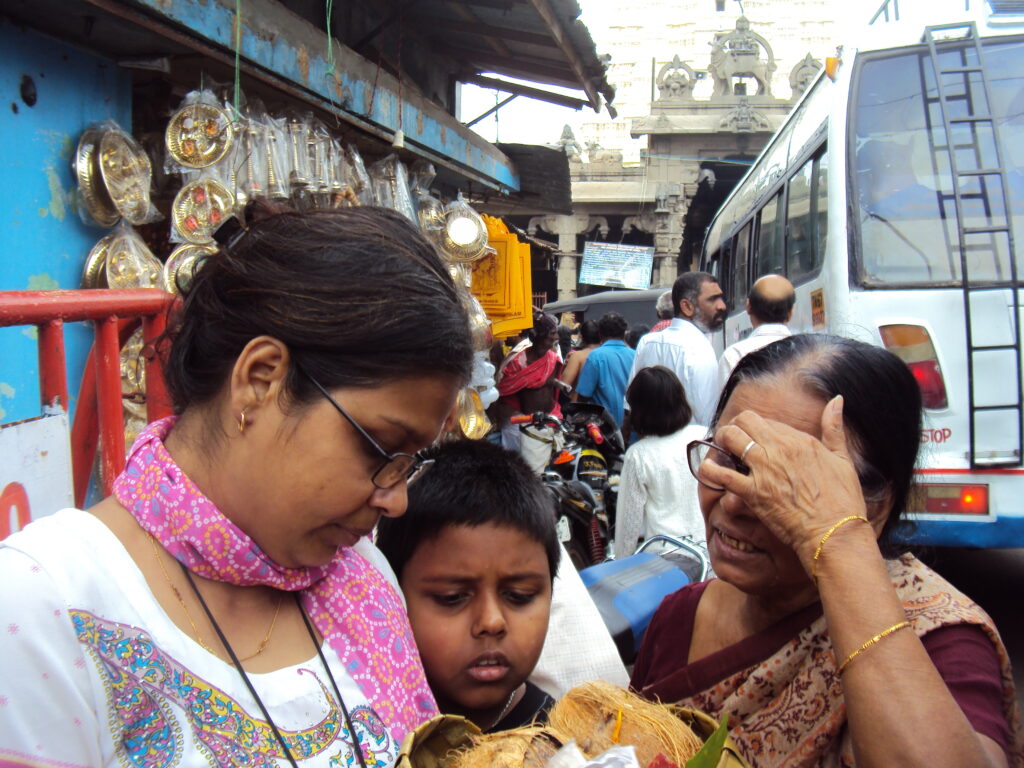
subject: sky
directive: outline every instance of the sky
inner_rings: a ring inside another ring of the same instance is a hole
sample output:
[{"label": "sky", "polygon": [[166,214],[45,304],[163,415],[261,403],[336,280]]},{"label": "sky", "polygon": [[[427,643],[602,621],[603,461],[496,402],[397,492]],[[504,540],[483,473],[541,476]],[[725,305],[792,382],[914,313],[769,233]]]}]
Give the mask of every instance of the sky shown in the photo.
[{"label": "sky", "polygon": [[[487,140],[513,143],[554,144],[559,138],[566,123],[578,133],[579,124],[609,117],[603,108],[600,119],[589,106],[576,110],[524,97],[518,97],[497,112],[474,125],[472,129]],[[510,95],[464,83],[462,89],[460,117],[461,122],[469,122]],[[609,18],[604,14],[622,14],[622,0],[578,0],[582,13],[581,18],[590,30],[599,54],[603,52],[601,42],[602,18]],[[579,98],[586,98],[581,91],[534,83],[500,75],[501,79],[524,84]]]}]

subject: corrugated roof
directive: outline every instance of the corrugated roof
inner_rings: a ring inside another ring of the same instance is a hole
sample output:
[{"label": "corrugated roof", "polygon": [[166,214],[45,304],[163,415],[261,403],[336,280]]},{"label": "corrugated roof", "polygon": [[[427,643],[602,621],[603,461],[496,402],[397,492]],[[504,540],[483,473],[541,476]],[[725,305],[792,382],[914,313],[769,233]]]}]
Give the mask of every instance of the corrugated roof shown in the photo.
[{"label": "corrugated roof", "polygon": [[580,8],[576,0],[417,0],[416,15],[430,20],[430,30],[419,29],[439,51],[465,62],[465,71],[460,79],[471,83],[481,73],[493,73],[540,83],[578,89],[585,92],[587,102],[597,111],[612,102],[615,90],[606,79],[606,64],[598,55],[589,31],[579,18]]}]

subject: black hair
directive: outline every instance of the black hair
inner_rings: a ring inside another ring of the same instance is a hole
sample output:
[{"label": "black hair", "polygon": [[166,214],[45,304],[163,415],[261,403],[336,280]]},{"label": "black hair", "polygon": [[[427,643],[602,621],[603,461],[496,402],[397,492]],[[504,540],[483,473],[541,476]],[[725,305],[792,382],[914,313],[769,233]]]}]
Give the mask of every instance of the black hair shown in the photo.
[{"label": "black hair", "polygon": [[601,340],[600,333],[598,327],[598,322],[594,320],[586,320],[580,326],[581,346],[599,344]]},{"label": "black hair", "polygon": [[795,292],[791,291],[783,298],[775,300],[766,299],[754,284],[747,297],[750,304],[749,312],[763,323],[784,323],[788,321],[796,299]]},{"label": "black hair", "polygon": [[613,312],[609,312],[602,316],[598,321],[598,328],[601,339],[623,339],[629,324],[621,314]]},{"label": "black hair", "polygon": [[921,396],[919,386],[906,364],[887,350],[855,340],[822,334],[797,334],[772,343],[743,357],[727,381],[720,397],[714,420],[716,425],[728,400],[738,384],[774,376],[794,375],[811,394],[827,402],[837,395],[844,397],[843,421],[855,452],[854,459],[866,500],[878,501],[888,495],[891,506],[879,540],[884,556],[898,555],[901,522],[913,484],[913,473],[920,443],[921,416]]},{"label": "black hair", "polygon": [[264,333],[287,344],[293,363],[284,387],[289,399],[299,405],[319,396],[307,377],[297,375],[298,366],[328,388],[373,386],[398,378],[437,373],[467,381],[471,372],[473,347],[462,297],[436,250],[404,216],[386,208],[360,207],[299,213],[259,201],[248,209],[252,225],[234,242],[205,259],[188,289],[181,310],[172,318],[165,376],[176,412],[211,401],[220,393],[239,354],[248,342]]},{"label": "black hair", "polygon": [[430,448],[425,455],[436,462],[408,491],[408,509],[402,518],[382,518],[378,525],[376,543],[400,578],[404,568],[420,545],[435,538],[449,527],[491,524],[515,529],[536,542],[544,548],[552,580],[556,574],[561,550],[556,530],[554,502],[539,479],[519,455],[486,441],[458,440]]},{"label": "black hair", "polygon": [[559,340],[558,344],[564,360],[572,346],[572,330],[566,325],[560,324],[558,327]]},{"label": "black hair", "polygon": [[625,341],[629,347],[636,349],[641,338],[645,335],[650,332],[650,327],[644,324],[640,324],[632,327],[625,333]]},{"label": "black hair", "polygon": [[672,291],[673,312],[676,317],[683,317],[680,307],[680,302],[685,299],[696,306],[703,285],[708,282],[717,282],[716,278],[708,272],[693,271],[684,273],[677,278],[673,284]]},{"label": "black hair", "polygon": [[663,366],[651,366],[640,369],[627,388],[626,397],[630,407],[632,428],[642,437],[670,435],[688,425],[692,418],[692,409],[687,399],[683,385],[673,371]]}]

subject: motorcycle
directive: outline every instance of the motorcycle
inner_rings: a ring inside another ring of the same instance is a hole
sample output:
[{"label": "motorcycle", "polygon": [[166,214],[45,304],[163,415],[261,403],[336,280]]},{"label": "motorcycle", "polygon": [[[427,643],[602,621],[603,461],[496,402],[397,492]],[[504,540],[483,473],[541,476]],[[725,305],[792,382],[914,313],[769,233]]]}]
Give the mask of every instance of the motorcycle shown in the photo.
[{"label": "motorcycle", "polygon": [[614,480],[620,469],[625,447],[617,426],[603,406],[590,403],[570,403],[565,408],[564,420],[543,412],[512,417],[511,421],[525,430],[528,426],[553,428],[561,437],[561,446],[555,450],[542,479],[557,504],[557,527],[558,535],[577,570],[603,561],[606,555],[610,529],[613,523],[615,497]]}]

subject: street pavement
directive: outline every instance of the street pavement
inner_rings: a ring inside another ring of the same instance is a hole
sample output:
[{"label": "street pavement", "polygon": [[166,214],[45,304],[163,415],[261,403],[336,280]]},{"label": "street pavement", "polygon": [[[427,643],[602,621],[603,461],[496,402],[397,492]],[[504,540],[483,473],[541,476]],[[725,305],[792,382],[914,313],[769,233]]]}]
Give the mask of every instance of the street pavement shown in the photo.
[{"label": "street pavement", "polygon": [[1024,549],[934,549],[923,554],[923,559],[985,609],[995,621],[1011,657],[1016,685],[1018,702],[1024,707],[1024,615],[1022,595],[1024,591]]}]

